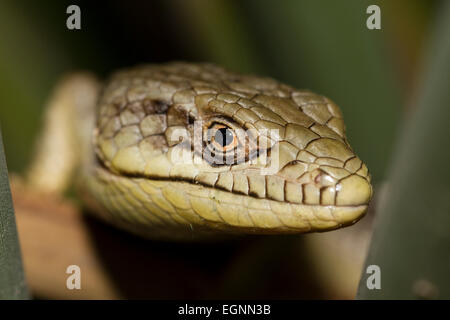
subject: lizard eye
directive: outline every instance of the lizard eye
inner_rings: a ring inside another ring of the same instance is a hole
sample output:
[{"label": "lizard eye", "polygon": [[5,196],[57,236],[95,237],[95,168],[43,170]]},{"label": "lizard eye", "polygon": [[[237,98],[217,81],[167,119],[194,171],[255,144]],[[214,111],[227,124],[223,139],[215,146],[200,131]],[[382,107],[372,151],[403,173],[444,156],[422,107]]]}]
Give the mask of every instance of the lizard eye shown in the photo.
[{"label": "lizard eye", "polygon": [[216,123],[210,127],[211,133],[211,142],[216,150],[224,152],[234,149],[238,145],[238,140],[234,130],[222,124]]},{"label": "lizard eye", "polygon": [[258,153],[257,145],[255,143],[255,132],[245,130],[237,124],[233,123],[232,121],[217,117],[205,125],[206,130],[203,131],[203,141],[202,156],[211,166],[232,165],[241,164],[252,158],[256,157]]}]

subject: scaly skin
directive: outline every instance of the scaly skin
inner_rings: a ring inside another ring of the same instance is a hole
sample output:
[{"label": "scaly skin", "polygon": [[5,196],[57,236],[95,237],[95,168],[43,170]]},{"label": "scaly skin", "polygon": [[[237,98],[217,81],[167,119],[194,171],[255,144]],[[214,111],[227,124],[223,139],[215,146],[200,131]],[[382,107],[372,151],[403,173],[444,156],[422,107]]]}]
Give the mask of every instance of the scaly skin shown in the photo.
[{"label": "scaly skin", "polygon": [[[369,174],[366,166],[353,152],[345,136],[344,122],[339,108],[329,99],[305,90],[299,90],[271,79],[233,73],[211,64],[170,63],[159,65],[145,65],[117,72],[111,77],[102,90],[95,108],[97,114],[92,149],[89,141],[81,141],[82,151],[91,155],[82,155],[81,185],[84,197],[91,210],[116,226],[147,237],[180,240],[233,233],[280,234],[330,230],[352,224],[362,217],[366,211],[372,194]],[[252,137],[266,142],[261,149],[250,145],[243,154],[242,163],[212,165],[202,154],[210,144],[202,134],[218,123],[236,132],[251,129]],[[266,151],[270,161],[263,164],[264,152],[254,153],[255,149]],[[269,136],[264,129],[277,129],[276,134]],[[180,139],[177,129],[188,134]],[[181,160],[179,151],[188,157]],[[197,141],[195,132],[201,132]]]}]

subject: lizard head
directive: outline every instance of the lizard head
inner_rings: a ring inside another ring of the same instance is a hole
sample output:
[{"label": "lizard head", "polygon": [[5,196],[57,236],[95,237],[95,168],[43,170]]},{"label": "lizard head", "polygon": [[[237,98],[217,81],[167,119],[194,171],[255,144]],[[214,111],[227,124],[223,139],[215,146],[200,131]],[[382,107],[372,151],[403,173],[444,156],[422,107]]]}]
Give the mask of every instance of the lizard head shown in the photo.
[{"label": "lizard head", "polygon": [[354,153],[347,140],[342,115],[338,107],[329,99],[306,90],[299,90],[272,79],[233,73],[211,64],[170,63],[163,65],[148,65],[121,71],[111,77],[100,98],[94,143],[101,168],[93,191],[111,196],[101,196],[103,206],[120,216],[139,216],[139,224],[167,228],[167,224],[175,227],[206,230],[257,233],[274,233],[324,231],[355,223],[366,212],[372,193],[369,174],[366,166]]}]

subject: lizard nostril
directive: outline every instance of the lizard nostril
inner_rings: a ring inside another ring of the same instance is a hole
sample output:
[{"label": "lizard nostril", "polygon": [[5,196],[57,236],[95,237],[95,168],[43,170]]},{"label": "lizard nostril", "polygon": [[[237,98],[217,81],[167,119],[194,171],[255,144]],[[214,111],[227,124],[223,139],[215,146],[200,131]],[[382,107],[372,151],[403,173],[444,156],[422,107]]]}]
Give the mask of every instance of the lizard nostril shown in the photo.
[{"label": "lizard nostril", "polygon": [[319,171],[316,175],[314,179],[314,182],[320,187],[326,187],[333,186],[335,185],[337,181],[334,178],[322,171]]}]

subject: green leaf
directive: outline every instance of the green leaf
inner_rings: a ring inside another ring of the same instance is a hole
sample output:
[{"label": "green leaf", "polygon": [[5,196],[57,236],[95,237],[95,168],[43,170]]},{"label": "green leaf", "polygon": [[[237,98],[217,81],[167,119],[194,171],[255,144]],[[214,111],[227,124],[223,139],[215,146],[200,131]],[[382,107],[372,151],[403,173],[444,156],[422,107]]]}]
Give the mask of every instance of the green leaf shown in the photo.
[{"label": "green leaf", "polygon": [[18,238],[10,189],[9,185],[8,174],[4,153],[2,138],[0,133],[0,299],[26,299],[29,297],[21,260],[21,253]]},{"label": "green leaf", "polygon": [[[360,283],[358,299],[402,299],[429,298],[450,299],[450,293],[450,151],[449,145],[450,131],[450,92],[449,88],[450,54],[450,2],[443,2],[429,49],[427,62],[417,103],[417,109],[406,124],[402,135],[397,144],[385,198],[379,209],[372,243]],[[371,265],[380,266],[381,276],[381,290],[369,290],[366,285],[369,276],[366,272],[366,268]]]}]

